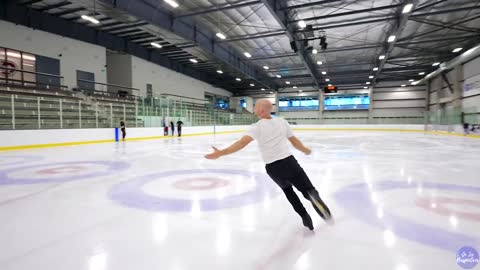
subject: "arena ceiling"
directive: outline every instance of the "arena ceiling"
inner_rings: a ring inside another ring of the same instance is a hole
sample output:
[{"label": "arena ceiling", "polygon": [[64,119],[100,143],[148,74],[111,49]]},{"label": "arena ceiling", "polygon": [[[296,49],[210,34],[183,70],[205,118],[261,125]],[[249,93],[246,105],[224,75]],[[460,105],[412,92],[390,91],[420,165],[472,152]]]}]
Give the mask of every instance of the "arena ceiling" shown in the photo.
[{"label": "arena ceiling", "polygon": [[[5,1],[1,18],[17,23],[105,46],[109,49],[133,54],[230,91],[238,95],[249,95],[297,89],[316,89],[332,84],[342,89],[356,89],[385,81],[396,81],[408,84],[410,80],[418,80],[439,67],[435,64],[453,59],[464,51],[480,43],[480,1],[464,0],[237,0],[85,0],[74,1],[52,0]],[[98,23],[83,19],[85,15],[95,19]]]}]

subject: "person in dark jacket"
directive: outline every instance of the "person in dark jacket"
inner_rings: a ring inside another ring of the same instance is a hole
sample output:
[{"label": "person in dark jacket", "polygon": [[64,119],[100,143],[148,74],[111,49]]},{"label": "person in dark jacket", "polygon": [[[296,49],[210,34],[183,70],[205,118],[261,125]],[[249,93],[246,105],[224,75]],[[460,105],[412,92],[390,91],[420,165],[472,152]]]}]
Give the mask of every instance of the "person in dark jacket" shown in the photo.
[{"label": "person in dark jacket", "polygon": [[170,120],[171,135],[172,136],[174,136],[175,125],[173,119]]},{"label": "person in dark jacket", "polygon": [[122,134],[122,141],[125,141],[126,134],[126,130],[124,121],[121,121],[120,123],[120,127]]},{"label": "person in dark jacket", "polygon": [[181,137],[182,126],[184,123],[179,119],[177,122],[177,129],[178,137]]}]

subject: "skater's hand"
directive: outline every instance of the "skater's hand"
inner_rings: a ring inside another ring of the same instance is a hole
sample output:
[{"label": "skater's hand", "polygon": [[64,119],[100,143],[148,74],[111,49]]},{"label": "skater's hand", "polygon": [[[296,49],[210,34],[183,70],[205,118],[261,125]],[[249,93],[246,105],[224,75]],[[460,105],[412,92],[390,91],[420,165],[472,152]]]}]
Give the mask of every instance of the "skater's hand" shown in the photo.
[{"label": "skater's hand", "polygon": [[215,147],[213,145],[212,147],[214,151],[213,153],[208,154],[204,156],[207,159],[218,159],[221,155],[221,151]]},{"label": "skater's hand", "polygon": [[306,155],[310,155],[312,151],[310,148],[306,147],[304,153]]}]

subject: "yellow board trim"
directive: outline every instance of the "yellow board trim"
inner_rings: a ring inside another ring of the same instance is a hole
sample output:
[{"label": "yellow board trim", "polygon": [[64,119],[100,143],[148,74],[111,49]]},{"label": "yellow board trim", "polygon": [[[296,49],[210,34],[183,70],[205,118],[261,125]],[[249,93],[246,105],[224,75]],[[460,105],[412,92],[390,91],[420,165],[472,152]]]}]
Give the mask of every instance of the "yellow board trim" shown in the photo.
[{"label": "yellow board trim", "polygon": [[[453,136],[480,139],[480,135],[465,135],[457,133],[452,133],[436,131],[429,131],[406,129],[380,129],[358,128],[293,128],[293,130],[298,131],[366,131],[389,132],[406,132],[423,133],[432,134]],[[95,140],[93,141],[67,142],[63,143],[40,144],[28,145],[14,146],[0,147],[0,151],[4,151],[21,150],[30,149],[45,148],[82,145],[91,144],[108,143],[115,142],[115,140]],[[148,137],[127,138],[126,141],[138,141],[147,140],[166,139],[173,138],[170,136],[152,136]],[[191,137],[198,136],[213,135],[213,132],[205,132],[203,133],[185,134],[181,137]],[[234,131],[225,131],[217,132],[214,134],[231,134],[245,132],[245,130],[236,130]]]}]

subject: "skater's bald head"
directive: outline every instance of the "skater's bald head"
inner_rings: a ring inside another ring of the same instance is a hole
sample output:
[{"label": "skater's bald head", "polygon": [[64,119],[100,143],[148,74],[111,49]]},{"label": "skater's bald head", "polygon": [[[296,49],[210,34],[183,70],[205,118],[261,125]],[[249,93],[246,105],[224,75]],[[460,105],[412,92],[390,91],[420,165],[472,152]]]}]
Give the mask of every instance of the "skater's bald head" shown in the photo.
[{"label": "skater's bald head", "polygon": [[269,118],[272,110],[272,104],[269,100],[263,99],[259,100],[258,100],[255,105],[255,111],[256,115],[262,118]]}]

